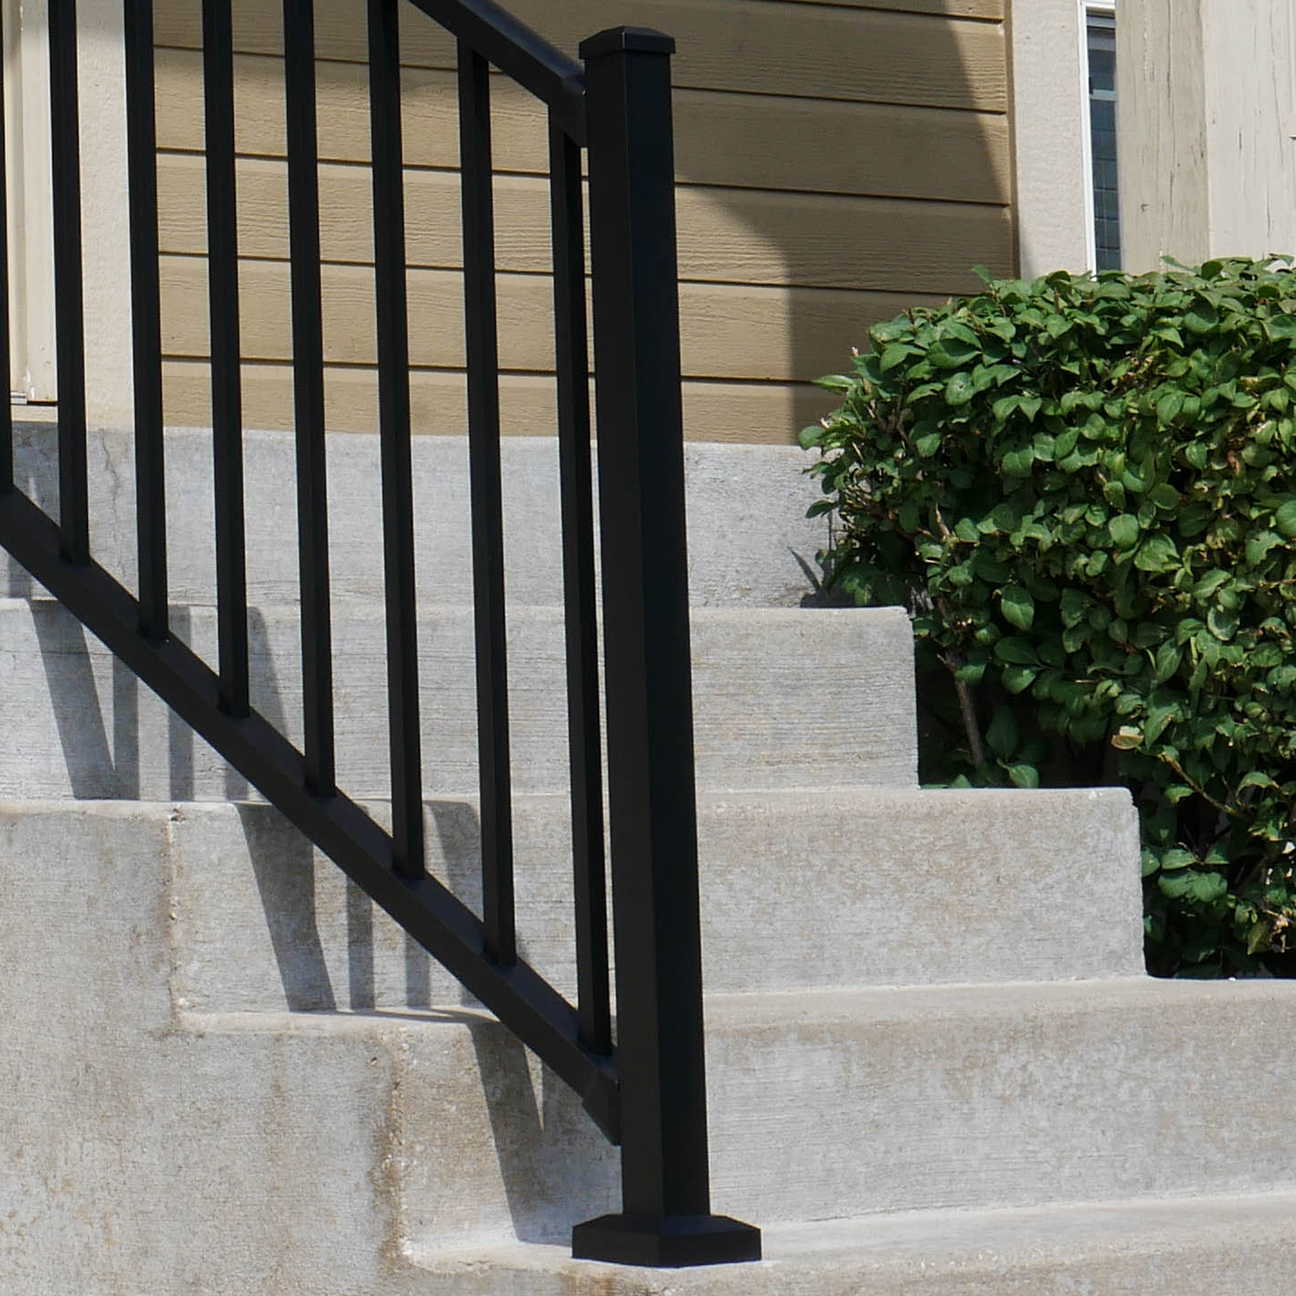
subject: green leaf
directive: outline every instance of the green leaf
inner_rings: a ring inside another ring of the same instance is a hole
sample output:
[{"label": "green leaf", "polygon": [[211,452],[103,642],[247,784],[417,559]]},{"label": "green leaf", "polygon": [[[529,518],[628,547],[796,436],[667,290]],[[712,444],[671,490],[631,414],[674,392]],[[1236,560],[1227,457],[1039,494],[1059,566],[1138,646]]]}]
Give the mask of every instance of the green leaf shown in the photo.
[{"label": "green leaf", "polygon": [[1279,314],[1269,319],[1264,322],[1264,331],[1270,341],[1296,341],[1296,316],[1288,314]]},{"label": "green leaf", "polygon": [[1039,674],[1039,668],[1034,666],[1008,664],[1003,667],[1001,676],[1004,687],[1008,693],[1015,695],[1019,694],[1029,687]]},{"label": "green leaf", "polygon": [[1039,771],[1034,765],[1023,763],[1018,763],[1007,766],[1007,771],[1012,782],[1016,787],[1026,789],[1038,789],[1041,784]]},{"label": "green leaf", "polygon": [[967,404],[972,400],[976,393],[972,377],[966,373],[955,373],[945,387],[945,400],[952,407],[959,407]]},{"label": "green leaf", "polygon": [[1280,533],[1287,538],[1296,538],[1296,498],[1286,502],[1277,509],[1274,516],[1274,523]]},{"label": "green leaf", "polygon": [[1003,589],[1001,597],[1001,605],[1005,619],[1016,628],[1023,630],[1029,630],[1033,624],[1035,612],[1035,604],[1032,595],[1020,585],[1010,585]]},{"label": "green leaf", "polygon": [[884,373],[903,363],[911,355],[915,354],[915,348],[907,344],[901,343],[892,343],[886,347],[881,356],[879,367],[880,371]]},{"label": "green leaf", "polygon": [[1213,636],[1224,643],[1233,638],[1237,631],[1239,623],[1239,618],[1237,614],[1217,606],[1211,608],[1207,615],[1207,626]]},{"label": "green leaf", "polygon": [[1237,786],[1239,791],[1252,787],[1257,787],[1269,789],[1277,789],[1278,785],[1271,775],[1264,771],[1253,770],[1244,776]]},{"label": "green leaf", "polygon": [[1182,410],[1184,402],[1183,393],[1171,392],[1164,396],[1157,402],[1156,411],[1158,421],[1163,425],[1170,425]]},{"label": "green leaf", "polygon": [[1283,538],[1272,531],[1266,530],[1248,538],[1245,548],[1246,561],[1249,565],[1254,566],[1260,565],[1272,549],[1283,544]]},{"label": "green leaf", "polygon": [[999,757],[1006,760],[1015,752],[1019,739],[1018,726],[1011,707],[1007,705],[1001,705],[996,711],[986,731],[986,742],[994,753]]},{"label": "green leaf", "polygon": [[994,649],[996,657],[1005,662],[1013,664],[1039,667],[1041,663],[1034,647],[1028,640],[1017,637],[1006,637],[997,642]]},{"label": "green leaf", "polygon": [[956,337],[946,337],[932,344],[927,354],[930,362],[940,368],[951,369],[963,367],[972,357],[981,353],[978,345]]},{"label": "green leaf", "polygon": [[1207,334],[1216,330],[1219,323],[1219,313],[1209,302],[1199,301],[1183,316],[1185,326],[1189,331],[1199,335]]},{"label": "green leaf", "polygon": [[1160,868],[1166,871],[1176,870],[1191,866],[1196,863],[1196,858],[1191,852],[1181,849],[1173,849],[1162,853],[1160,860]]},{"label": "green leaf", "polygon": [[1019,477],[1030,477],[1035,459],[1035,453],[1032,445],[1024,448],[1007,452],[1003,456],[1001,463],[1003,470],[1008,476]]},{"label": "green leaf", "polygon": [[1167,641],[1158,648],[1154,659],[1155,681],[1158,685],[1163,684],[1175,675],[1182,661],[1182,651],[1171,641]]},{"label": "green leaf", "polygon": [[1135,566],[1140,570],[1148,572],[1162,572],[1179,566],[1179,555],[1173,541],[1164,536],[1152,536],[1141,545],[1135,557]]},{"label": "green leaf", "polygon": [[1128,514],[1123,514],[1111,519],[1108,523],[1108,530],[1114,544],[1121,549],[1130,549],[1137,543],[1140,531],[1139,523],[1135,516]]}]

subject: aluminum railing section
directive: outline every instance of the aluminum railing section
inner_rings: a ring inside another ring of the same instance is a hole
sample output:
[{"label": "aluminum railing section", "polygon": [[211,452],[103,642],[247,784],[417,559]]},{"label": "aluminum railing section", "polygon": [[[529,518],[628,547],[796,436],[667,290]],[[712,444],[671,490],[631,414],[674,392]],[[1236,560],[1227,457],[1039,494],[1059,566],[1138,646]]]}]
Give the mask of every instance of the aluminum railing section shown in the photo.
[{"label": "aluminum railing section", "polygon": [[[124,0],[139,564],[137,596],[92,559],[87,468],[75,0],[49,0],[59,427],[59,520],[54,521],[14,486],[12,412],[0,414],[0,544],[578,1093],[599,1128],[622,1147],[623,1212],[575,1226],[573,1254],[643,1265],[686,1265],[759,1258],[757,1229],[710,1212],[680,395],[670,64],[673,42],[655,31],[618,28],[582,45],[582,64],[552,47],[491,0],[411,0],[457,39],[483,872],[480,920],[425,868],[421,788],[398,0],[367,0],[392,830],[381,829],[340,787],[335,769],[313,0],[283,0],[293,391],[303,661],[303,748],[297,748],[250,705],[240,341],[237,181],[231,0],[202,0],[215,536],[217,555],[218,669],[212,669],[169,631],[152,0]],[[572,1005],[517,955],[512,838],[489,71],[492,65],[548,107],[578,1001]],[[581,148],[588,147],[605,689],[600,696]],[[617,1021],[613,1029],[605,894],[603,771],[607,770]],[[7,337],[6,293],[0,290],[0,333]],[[606,709],[606,756],[600,746],[600,709]]]}]

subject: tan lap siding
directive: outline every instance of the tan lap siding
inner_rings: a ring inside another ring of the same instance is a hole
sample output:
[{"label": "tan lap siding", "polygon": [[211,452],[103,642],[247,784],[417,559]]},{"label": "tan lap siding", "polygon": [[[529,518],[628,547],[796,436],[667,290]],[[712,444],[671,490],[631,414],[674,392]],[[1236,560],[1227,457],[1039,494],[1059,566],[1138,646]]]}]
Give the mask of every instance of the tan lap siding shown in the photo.
[{"label": "tan lap siding", "polygon": [[[864,0],[827,6],[795,0],[638,0],[624,5],[578,0],[513,0],[512,9],[555,42],[573,50],[583,34],[620,20],[660,26],[677,37],[675,109],[686,434],[694,439],[785,442],[825,407],[810,377],[837,368],[869,322],[976,287],[972,265],[1011,272],[1012,246],[1002,0]],[[461,432],[464,422],[461,259],[455,78],[451,45],[429,20],[406,8],[403,17],[403,83],[413,401],[418,431]],[[359,0],[316,0],[328,424],[337,429],[372,428],[376,417],[367,84]],[[236,95],[245,411],[249,426],[289,426],[291,402],[283,92],[277,7],[235,0]],[[187,0],[162,7],[156,22],[166,414],[170,423],[209,423],[199,5]],[[542,107],[502,77],[495,77],[493,107],[503,424],[509,434],[550,434],[553,429],[553,354],[545,122]]]}]

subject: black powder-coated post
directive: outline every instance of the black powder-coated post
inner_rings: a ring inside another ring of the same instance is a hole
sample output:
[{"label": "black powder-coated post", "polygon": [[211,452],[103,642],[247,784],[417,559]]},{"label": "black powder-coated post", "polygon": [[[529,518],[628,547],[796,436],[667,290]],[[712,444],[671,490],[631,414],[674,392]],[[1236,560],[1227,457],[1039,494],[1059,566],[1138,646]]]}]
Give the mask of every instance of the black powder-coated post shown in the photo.
[{"label": "black powder-coated post", "polygon": [[708,1165],[687,573],[670,67],[673,40],[656,32],[622,27],[593,36],[579,50],[586,63],[609,793],[621,1119],[623,1212],[579,1224],[572,1233],[576,1257],[642,1265],[675,1266],[759,1259],[761,1234],[752,1226],[711,1214]]}]

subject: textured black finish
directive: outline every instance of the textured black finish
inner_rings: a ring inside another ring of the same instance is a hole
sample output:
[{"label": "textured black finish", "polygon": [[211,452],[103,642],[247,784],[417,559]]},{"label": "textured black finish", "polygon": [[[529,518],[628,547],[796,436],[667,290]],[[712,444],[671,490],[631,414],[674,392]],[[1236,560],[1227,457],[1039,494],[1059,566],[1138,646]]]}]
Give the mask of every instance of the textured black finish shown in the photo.
[{"label": "textured black finish", "polygon": [[124,0],[124,48],[126,83],[128,184],[131,260],[131,285],[137,515],[137,542],[140,631],[147,636],[160,639],[168,634],[168,596],[162,379],[153,32],[151,0]]},{"label": "textured black finish", "polygon": [[587,60],[591,239],[595,334],[610,832],[617,970],[617,1058],[621,1081],[623,1215],[619,1223],[605,1219],[574,1236],[579,1255],[616,1260],[623,1256],[619,1242],[601,1253],[599,1240],[644,1236],[643,1220],[662,1249],[679,1229],[690,1238],[732,1231],[710,1216],[685,515],[669,38],[624,29],[594,37],[581,49]]},{"label": "textured black finish", "polygon": [[373,172],[377,358],[382,482],[389,725],[395,867],[403,876],[417,877],[425,868],[419,711],[408,333],[397,0],[368,0],[369,68]]},{"label": "textured black finish", "polygon": [[620,1215],[607,1215],[577,1226],[573,1231],[573,1257],[648,1267],[678,1267],[761,1260],[761,1238],[759,1229],[724,1216],[676,1216],[665,1218],[645,1218]]},{"label": "textured black finish", "polygon": [[79,161],[79,122],[75,0],[49,0],[48,17],[50,71],[52,192],[57,374],[59,415],[59,510],[63,554],[72,562],[87,562],[90,554],[89,533],[86,436],[86,394]]},{"label": "textured black finish", "polygon": [[545,103],[558,118],[565,131],[579,143],[585,142],[584,70],[581,64],[568,57],[492,0],[410,0],[413,5],[456,36],[467,46]]},{"label": "textured black finish", "polygon": [[490,955],[505,966],[516,959],[513,871],[500,448],[497,331],[488,61],[460,40],[458,66],[468,412],[472,515],[482,847],[483,912]]},{"label": "textured black finish", "polygon": [[557,389],[564,574],[568,712],[573,841],[573,864],[579,1008],[583,1040],[598,1052],[612,1052],[608,948],[594,548],[593,497],[590,461],[590,421],[581,150],[551,114],[550,129],[551,221],[553,239]]},{"label": "textured black finish", "polygon": [[232,41],[230,0],[203,0],[203,53],[208,234],[208,254],[220,699],[221,706],[235,717],[249,713],[249,681],[240,348]]},{"label": "textured black finish", "polygon": [[283,0],[293,356],[303,680],[304,746],[308,785],[320,795],[330,794],[336,787],[327,506],[314,29],[313,0]]}]

